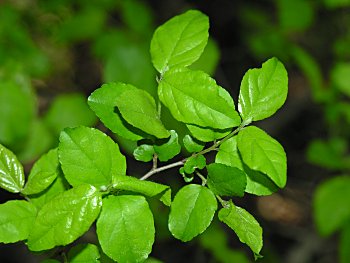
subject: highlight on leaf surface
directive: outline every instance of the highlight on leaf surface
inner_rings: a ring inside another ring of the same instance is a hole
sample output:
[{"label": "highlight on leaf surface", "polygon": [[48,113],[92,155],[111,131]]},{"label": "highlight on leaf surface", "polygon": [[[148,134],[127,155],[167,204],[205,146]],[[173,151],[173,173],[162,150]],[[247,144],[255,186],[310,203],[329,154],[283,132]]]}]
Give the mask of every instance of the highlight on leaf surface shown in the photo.
[{"label": "highlight on leaf surface", "polygon": [[162,74],[172,67],[184,67],[190,65],[200,57],[207,43],[209,35],[208,31],[209,27],[209,20],[207,16],[196,10],[190,10],[185,13],[172,18],[162,25],[157,28],[152,38],[150,50],[154,67]]},{"label": "highlight on leaf surface", "polygon": [[276,58],[271,58],[263,64],[261,68],[257,68],[248,70],[242,79],[239,96],[238,109],[244,122],[248,122],[261,120],[271,116],[283,105],[287,97],[288,89],[288,79],[287,72],[282,63]]}]

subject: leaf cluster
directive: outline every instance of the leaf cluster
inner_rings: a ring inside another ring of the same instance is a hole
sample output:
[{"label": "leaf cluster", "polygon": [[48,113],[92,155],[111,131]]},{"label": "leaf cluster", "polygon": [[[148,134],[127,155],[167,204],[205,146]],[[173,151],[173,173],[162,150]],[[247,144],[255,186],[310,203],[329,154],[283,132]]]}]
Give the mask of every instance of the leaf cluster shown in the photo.
[{"label": "leaf cluster", "polygon": [[[4,146],[0,146],[0,187],[13,193],[20,193],[26,200],[10,201],[0,206],[0,225],[5,227],[0,228],[0,241],[5,243],[25,241],[30,251],[43,251],[70,244],[85,233],[96,221],[98,242],[103,253],[117,262],[144,262],[151,252],[155,237],[154,219],[147,198],[156,197],[165,205],[171,207],[167,226],[174,237],[184,242],[190,241],[208,228],[217,212],[219,220],[228,225],[236,234],[241,242],[248,245],[256,257],[259,257],[263,244],[261,227],[255,218],[246,210],[223,198],[242,197],[246,193],[258,195],[268,195],[286,185],[286,155],[282,146],[264,131],[251,123],[272,116],[286,101],[288,81],[287,73],[282,63],[277,58],[271,58],[259,68],[248,70],[242,80],[237,108],[230,94],[206,73],[189,67],[200,57],[208,41],[209,20],[207,16],[197,10],[190,10],[167,21],[154,32],[150,50],[153,65],[158,73],[157,97],[153,97],[145,88],[121,82],[108,83],[93,92],[88,99],[88,104],[105,126],[118,136],[139,143],[133,154],[136,160],[153,163],[152,169],[140,178],[127,175],[127,163],[117,144],[108,136],[99,130],[82,126],[66,128],[60,133],[58,148],[51,150],[37,161],[26,179],[21,165],[14,154]],[[180,168],[179,172],[188,184],[181,188],[173,198],[169,186],[147,180],[153,175],[175,167]],[[72,248],[67,257],[83,258],[87,262],[96,262],[100,256],[99,251],[95,245],[90,244]],[[163,113],[166,108],[178,125],[185,128],[186,134],[181,138],[176,130],[167,128]],[[186,158],[160,166],[158,162],[166,162],[176,157],[183,147],[190,154]],[[208,164],[204,154],[216,152],[215,162]],[[194,177],[199,177],[201,184],[191,182]]]}]

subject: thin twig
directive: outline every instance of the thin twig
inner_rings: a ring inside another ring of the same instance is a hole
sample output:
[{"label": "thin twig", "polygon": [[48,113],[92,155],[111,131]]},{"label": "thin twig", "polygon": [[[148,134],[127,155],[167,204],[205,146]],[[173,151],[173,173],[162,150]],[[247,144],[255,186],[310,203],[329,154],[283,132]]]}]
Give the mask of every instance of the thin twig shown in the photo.
[{"label": "thin twig", "polygon": [[167,165],[154,169],[151,170],[142,177],[141,176],[140,180],[145,180],[152,176],[152,175],[168,169],[170,169],[178,166],[182,166],[184,164],[185,160],[183,160]]}]

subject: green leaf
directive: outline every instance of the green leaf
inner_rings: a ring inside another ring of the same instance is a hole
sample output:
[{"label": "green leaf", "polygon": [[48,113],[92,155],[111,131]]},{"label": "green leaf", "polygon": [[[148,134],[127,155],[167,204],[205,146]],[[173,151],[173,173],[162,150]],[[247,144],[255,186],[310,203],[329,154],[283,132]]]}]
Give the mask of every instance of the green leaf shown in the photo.
[{"label": "green leaf", "polygon": [[151,145],[144,144],[139,146],[134,150],[133,154],[134,158],[139,161],[148,162],[152,160],[155,152],[154,147]]},{"label": "green leaf", "polygon": [[170,133],[171,137],[170,137],[169,141],[164,144],[158,145],[154,145],[154,149],[157,155],[159,160],[165,162],[169,160],[181,152],[181,146],[178,141],[178,135],[175,130],[171,130]]},{"label": "green leaf", "polygon": [[178,239],[184,242],[189,241],[206,230],[210,224],[217,209],[217,202],[215,196],[212,191],[205,187],[195,184],[190,184],[180,189],[173,201],[171,207],[168,224],[170,232]]},{"label": "green leaf", "polygon": [[307,157],[310,162],[317,165],[330,169],[345,169],[349,164],[343,159],[346,154],[347,150],[347,143],[345,139],[334,137],[327,141],[316,139],[310,142],[308,146],[307,153]]},{"label": "green leaf", "polygon": [[278,187],[264,174],[260,172],[251,170],[248,166],[242,163],[241,157],[238,151],[237,144],[237,136],[234,136],[220,145],[219,151],[216,156],[215,162],[225,164],[232,167],[235,167],[246,173],[247,181],[245,192],[261,196],[262,195],[269,195],[276,191],[277,191]]},{"label": "green leaf", "polygon": [[13,193],[17,193],[21,191],[25,182],[23,167],[21,163],[17,159],[14,153],[0,144],[0,187],[8,191]]},{"label": "green leaf", "polygon": [[26,195],[36,194],[44,190],[50,186],[57,177],[61,170],[58,159],[58,148],[51,150],[46,154],[41,157],[38,161],[34,163],[29,175],[28,180],[24,188],[21,192]]},{"label": "green leaf", "polygon": [[159,196],[161,201],[166,205],[170,207],[171,201],[171,190],[169,186],[149,181],[140,180],[131,176],[118,176],[114,178],[113,184],[113,188],[119,190],[123,190],[130,191],[148,196],[150,197]]},{"label": "green leaf", "polygon": [[46,259],[40,262],[41,263],[62,263],[60,261],[53,259]]},{"label": "green leaf", "polygon": [[34,205],[26,201],[22,200],[14,200],[1,204],[0,205],[0,243],[12,243],[27,239],[28,235],[32,230],[32,226],[34,222],[36,215],[37,211]]},{"label": "green leaf", "polygon": [[208,175],[207,182],[209,188],[216,194],[222,196],[238,196],[243,197],[247,182],[246,174],[242,170],[222,164],[218,163],[213,163],[207,166]]},{"label": "green leaf", "polygon": [[190,10],[185,13],[174,17],[155,30],[151,43],[150,50],[154,67],[162,74],[170,68],[177,66],[189,66],[200,57],[207,43],[209,34],[208,32],[209,26],[209,20],[207,16],[196,10]]},{"label": "green leaf", "polygon": [[227,129],[223,130],[206,128],[200,127],[195,125],[187,124],[185,125],[193,136],[194,137],[200,141],[205,142],[211,142],[218,139],[222,138],[228,135],[231,131],[231,129]]},{"label": "green leaf", "polygon": [[191,136],[187,134],[183,138],[183,142],[184,146],[189,153],[193,153],[201,151],[204,148],[205,144],[192,138]]},{"label": "green leaf", "polygon": [[145,3],[141,1],[133,0],[126,0],[120,2],[122,9],[121,15],[123,20],[129,28],[138,33],[148,36],[153,28],[153,19],[154,15],[152,13],[150,6]]},{"label": "green leaf", "polygon": [[331,77],[332,81],[334,84],[341,92],[350,97],[350,84],[349,86],[350,78],[350,63],[348,63],[338,62],[332,69],[331,73]]},{"label": "green leaf", "polygon": [[206,46],[202,54],[199,59],[192,64],[189,68],[193,70],[201,70],[212,76],[214,74],[218,64],[220,57],[220,50],[218,44],[211,38],[209,38]]},{"label": "green leaf", "polygon": [[136,89],[134,86],[122,83],[108,83],[110,84],[105,84],[91,94],[88,99],[88,103],[90,107],[100,119],[106,127],[110,129],[113,132],[127,139],[135,141],[145,138],[142,133],[130,125],[124,120],[119,112],[114,110],[117,105],[116,99],[124,92],[128,90],[132,90]]},{"label": "green leaf", "polygon": [[345,7],[350,5],[350,0],[323,0],[323,1],[326,6],[326,7],[331,8],[338,8]]},{"label": "green leaf", "polygon": [[[15,145],[19,140],[23,140],[27,135],[30,129],[30,124],[34,117],[35,113],[35,98],[30,86],[30,82],[25,80],[25,83],[17,83],[13,81],[5,81],[1,79],[0,84],[0,114],[1,118],[0,133],[0,143],[7,145]],[[17,79],[23,77],[21,76],[16,76]]]},{"label": "green leaf", "polygon": [[170,111],[174,118],[179,121],[189,124],[193,124],[199,126],[220,129],[231,128],[239,125],[241,120],[238,114],[235,110],[235,106],[233,100],[228,92],[220,86],[216,84],[215,80],[205,73],[201,71],[193,71],[186,68],[176,68],[166,72],[159,84],[158,89],[158,94],[161,101]]},{"label": "green leaf", "polygon": [[80,185],[58,195],[45,204],[39,211],[33,227],[29,236],[27,245],[31,251],[38,251],[50,249],[56,246],[65,245],[69,244],[85,233],[88,230],[99,214],[102,202],[100,194],[93,186],[87,185]]},{"label": "green leaf", "polygon": [[62,193],[70,188],[69,184],[65,179],[63,175],[61,169],[58,174],[56,179],[54,181],[48,188],[41,192],[37,194],[31,195],[29,196],[32,203],[38,208],[40,208],[49,201],[55,197],[59,194]]},{"label": "green leaf", "polygon": [[66,178],[71,185],[75,186],[86,183],[97,187],[110,185],[115,176],[121,175],[125,175],[126,171],[126,161],[124,156],[120,153],[118,145],[109,137],[105,134],[97,129],[84,127],[78,127],[76,128],[67,128],[60,134],[59,155],[59,159]]},{"label": "green leaf", "polygon": [[327,181],[321,184],[317,189],[314,196],[314,214],[316,225],[320,233],[325,236],[328,236],[341,228],[345,223],[349,221],[350,217],[350,210],[347,208],[350,201],[350,176],[338,176]]},{"label": "green leaf", "polygon": [[237,142],[238,148],[241,155],[243,161],[250,169],[261,172],[265,174],[278,186],[282,188],[286,185],[287,175],[287,164],[286,155],[282,146],[274,139],[267,134],[262,130],[257,127],[253,126],[249,126],[241,130],[238,135]]},{"label": "green leaf", "polygon": [[[104,48],[103,52],[107,53],[106,60],[103,72],[103,79],[105,83],[116,82],[121,82],[130,84],[139,87],[148,92],[152,95],[156,95],[156,81],[155,76],[156,72],[152,65],[149,53],[149,46],[138,41],[132,41],[128,39],[124,40],[118,39],[108,39],[108,44],[113,46],[109,50]],[[124,33],[124,31],[121,32],[117,31],[116,34],[119,39]],[[109,98],[112,102],[114,98]]]},{"label": "green leaf", "polygon": [[348,263],[350,260],[350,249],[349,251],[350,243],[350,225],[348,221],[345,227],[344,225],[340,235],[339,252],[339,262],[342,263]]},{"label": "green leaf", "polygon": [[159,117],[154,99],[146,91],[139,89],[134,89],[126,90],[117,97],[115,99],[119,110],[122,116],[128,123],[141,130],[158,138],[165,138],[169,137],[169,133],[163,125]]},{"label": "green leaf", "polygon": [[94,125],[97,121],[95,114],[90,110],[86,101],[86,97],[82,94],[78,93],[74,93],[72,94],[64,94],[56,97],[49,109],[44,117],[45,122],[51,129],[54,133],[58,135],[64,128],[69,127],[75,127],[81,125],[86,126],[90,126]]},{"label": "green leaf", "polygon": [[282,63],[275,58],[273,58],[263,63],[262,68],[257,69],[257,68],[248,70],[242,80],[240,89],[238,109],[241,115],[242,119],[246,122],[256,121],[264,119],[274,114],[284,103],[287,97],[288,89],[288,79],[287,72]]},{"label": "green leaf", "polygon": [[184,167],[184,172],[188,174],[192,174],[195,170],[196,169],[203,169],[206,165],[206,160],[204,156],[202,155],[198,155],[196,156],[192,156],[187,159],[185,163],[183,169]]},{"label": "green leaf", "polygon": [[278,187],[264,174],[250,169],[242,162],[237,146],[237,136],[234,136],[226,141],[220,145],[219,150],[216,156],[215,162],[224,164],[233,167],[237,168],[246,173],[247,181],[245,192],[261,196],[262,195],[269,195],[276,191],[277,191]]},{"label": "green leaf", "polygon": [[304,0],[296,0],[292,1],[286,0],[280,0],[277,2],[278,8],[279,22],[281,27],[285,32],[292,33],[296,31],[300,32],[304,31],[312,25],[314,18],[314,10],[316,10],[310,1]]},{"label": "green leaf", "polygon": [[102,211],[97,221],[97,233],[99,242],[104,252],[108,256],[114,260],[121,263],[128,262],[143,262],[151,252],[155,234],[153,216],[144,197],[141,196],[125,195],[119,196],[109,196],[103,200],[103,206]]},{"label": "green leaf", "polygon": [[98,263],[100,262],[99,257],[100,259],[100,255],[99,250],[97,246],[93,244],[79,244],[70,249],[68,253],[68,262],[73,263]]},{"label": "green leaf", "polygon": [[230,201],[227,207],[222,208],[219,212],[218,216],[220,220],[226,224],[236,233],[238,237],[241,242],[246,244],[249,246],[256,256],[258,257],[263,245],[262,232],[262,228],[256,220],[252,215],[242,208],[236,206]]},{"label": "green leaf", "polygon": [[20,151],[17,155],[19,160],[25,164],[33,162],[39,158],[43,154],[47,152],[53,145],[56,138],[54,136],[49,130],[46,126],[43,121],[39,119],[36,119],[32,121],[29,133],[23,146]]}]

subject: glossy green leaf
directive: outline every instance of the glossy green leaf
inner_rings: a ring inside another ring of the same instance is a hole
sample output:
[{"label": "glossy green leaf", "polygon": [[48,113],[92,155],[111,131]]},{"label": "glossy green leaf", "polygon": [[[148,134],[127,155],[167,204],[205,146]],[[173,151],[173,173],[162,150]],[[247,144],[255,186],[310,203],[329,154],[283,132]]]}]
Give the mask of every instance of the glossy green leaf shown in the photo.
[{"label": "glossy green leaf", "polygon": [[331,77],[332,80],[334,84],[341,92],[350,97],[350,84],[349,86],[350,78],[350,63],[338,63],[332,68]]},{"label": "glossy green leaf", "polygon": [[193,71],[186,68],[176,68],[166,72],[159,84],[158,90],[158,94],[161,101],[170,111],[173,117],[177,120],[188,124],[192,124],[203,127],[207,127],[219,129],[231,128],[239,125],[241,120],[238,114],[235,110],[235,106],[233,100],[228,92],[220,86],[216,84],[215,80],[205,73],[201,71]]},{"label": "glossy green leaf", "polygon": [[0,243],[12,243],[23,240],[27,239],[30,232],[36,216],[37,211],[34,205],[29,202],[22,200],[14,200],[1,204],[0,205]]},{"label": "glossy green leaf", "polygon": [[229,166],[237,168],[245,172],[247,179],[247,183],[246,187],[245,192],[259,196],[264,195],[269,195],[278,190],[278,187],[264,174],[260,172],[252,170],[244,164],[242,162],[237,146],[237,136],[234,136],[220,145],[219,150],[216,156],[215,162],[225,164]]},{"label": "glossy green leaf", "polygon": [[287,165],[286,154],[282,146],[274,139],[267,134],[262,130],[257,127],[253,126],[249,126],[240,131],[238,135],[237,142],[238,148],[241,155],[243,161],[250,169],[261,172],[267,175],[275,184],[281,188],[285,186],[287,179]]},{"label": "glossy green leaf", "polygon": [[190,10],[185,13],[174,17],[155,30],[151,43],[150,50],[154,67],[162,74],[167,70],[175,66],[186,66],[190,65],[200,57],[207,43],[209,34],[208,35],[209,23],[208,17],[196,10]]},{"label": "glossy green leaf", "polygon": [[231,131],[231,129],[224,129],[224,130],[205,128],[194,125],[188,124],[186,126],[192,135],[197,139],[203,142],[211,142],[218,139],[222,138],[229,134]]},{"label": "glossy green leaf", "polygon": [[236,206],[230,201],[227,207],[222,208],[219,212],[218,216],[220,220],[226,224],[236,233],[238,237],[241,242],[246,244],[249,246],[256,256],[258,256],[263,246],[262,229],[260,225],[252,215],[242,208]]},{"label": "glossy green leaf", "polygon": [[0,187],[8,191],[13,193],[17,193],[21,191],[25,182],[23,167],[21,163],[18,160],[14,153],[0,144]]},{"label": "glossy green leaf", "polygon": [[178,141],[178,135],[175,130],[171,130],[170,133],[170,139],[166,143],[159,145],[154,145],[154,149],[157,155],[159,160],[165,162],[171,159],[177,155],[181,152],[181,146]]},{"label": "glossy green leaf", "polygon": [[110,84],[105,84],[91,94],[88,99],[88,103],[90,107],[95,113],[107,128],[108,128],[113,132],[127,139],[135,141],[142,139],[144,137],[141,132],[134,128],[130,125],[124,120],[119,112],[115,110],[117,105],[116,98],[120,96],[124,91],[136,89],[134,86],[122,83],[108,83]]},{"label": "glossy green leaf", "polygon": [[162,123],[159,117],[154,99],[146,91],[139,89],[131,89],[125,91],[115,98],[118,108],[122,116],[128,123],[141,130],[158,138],[166,138],[170,135]]},{"label": "glossy green leaf", "polygon": [[93,244],[79,244],[70,249],[67,256],[68,262],[73,263],[98,263],[100,262],[99,257],[100,259],[100,255],[99,250],[97,246]]},{"label": "glossy green leaf", "polygon": [[105,254],[114,260],[121,263],[128,262],[143,262],[151,252],[155,234],[153,216],[144,197],[141,196],[125,195],[119,196],[109,196],[103,200],[103,206],[102,211],[97,221],[97,233],[99,242]]},{"label": "glossy green leaf", "polygon": [[201,151],[204,148],[205,144],[192,138],[191,136],[187,134],[183,138],[183,142],[184,146],[188,152],[193,153]]},{"label": "glossy green leaf", "polygon": [[124,190],[133,192],[147,196],[152,197],[159,196],[160,199],[165,205],[170,206],[171,202],[171,190],[169,186],[157,183],[150,181],[141,180],[131,176],[117,176],[113,182],[113,188],[119,190]]},{"label": "glossy green leaf", "polygon": [[185,163],[183,169],[184,167],[184,172],[188,174],[192,174],[195,170],[196,169],[203,169],[206,165],[206,160],[204,156],[203,155],[200,155],[196,156],[192,156],[187,159]]},{"label": "glossy green leaf", "polygon": [[134,150],[133,154],[134,158],[139,161],[148,162],[152,160],[155,153],[154,147],[151,145],[144,144],[139,146]]},{"label": "glossy green leaf", "polygon": [[58,148],[51,150],[46,154],[41,157],[37,162],[35,162],[31,170],[26,184],[24,188],[21,192],[26,195],[36,194],[44,190],[50,186],[57,177],[61,170],[60,165],[58,159]]},{"label": "glossy green leaf", "polygon": [[350,225],[349,221],[348,221],[341,231],[339,245],[339,262],[342,263],[348,263],[350,260],[350,249],[349,251],[350,243]]},{"label": "glossy green leaf", "polygon": [[288,89],[288,79],[287,72],[282,63],[275,58],[273,58],[263,63],[262,68],[251,69],[247,71],[242,80],[240,89],[238,109],[241,115],[242,119],[246,122],[256,121],[264,119],[274,114],[284,103],[287,97]]},{"label": "glossy green leaf", "polygon": [[40,208],[52,199],[70,188],[69,184],[64,177],[62,172],[60,169],[60,171],[57,176],[57,177],[54,181],[48,188],[41,192],[37,194],[31,195],[29,197],[32,203],[38,208]]},{"label": "glossy green leaf", "polygon": [[341,228],[344,224],[350,220],[350,210],[346,208],[350,202],[350,176],[338,176],[327,181],[321,184],[317,189],[314,196],[314,214],[316,225],[319,231],[322,235],[327,236],[333,233]]},{"label": "glossy green leaf", "polygon": [[78,93],[71,94],[64,94],[56,97],[44,117],[45,122],[50,129],[57,135],[66,127],[75,127],[80,125],[87,126],[93,126],[97,121],[95,114],[90,110],[88,105],[86,101],[86,97],[82,94]]},{"label": "glossy green leaf", "polygon": [[40,262],[41,263],[62,263],[60,261],[53,259],[46,259]]},{"label": "glossy green leaf", "polygon": [[218,163],[213,163],[207,166],[208,175],[207,179],[207,183],[210,189],[216,194],[222,196],[238,196],[242,197],[246,188],[247,180],[245,172],[237,168]]},{"label": "glossy green leaf", "polygon": [[[0,114],[1,118],[0,133],[0,143],[7,145],[13,145],[24,139],[27,135],[30,129],[30,124],[34,117],[35,111],[35,98],[30,86],[29,81],[25,80],[25,83],[17,83],[13,81],[5,81],[1,79],[0,84]],[[16,78],[22,79],[22,76],[16,76]]]},{"label": "glossy green leaf", "polygon": [[78,127],[76,128],[67,128],[60,134],[59,155],[59,159],[66,178],[71,185],[75,186],[86,183],[97,187],[109,185],[115,176],[121,175],[125,175],[126,171],[126,161],[124,156],[120,153],[118,145],[109,137],[105,134],[97,129],[84,127]]},{"label": "glossy green leaf", "polygon": [[88,230],[99,214],[102,203],[100,194],[98,192],[93,186],[87,185],[80,185],[58,195],[43,206],[38,213],[37,217],[29,235],[27,245],[31,251],[38,251],[50,249],[56,246],[65,245],[69,244],[85,233]]},{"label": "glossy green leaf", "polygon": [[190,184],[180,189],[173,201],[171,207],[168,224],[170,232],[178,239],[184,242],[189,241],[206,230],[210,224],[217,209],[217,202],[215,196],[212,191],[205,187],[195,184]]}]

